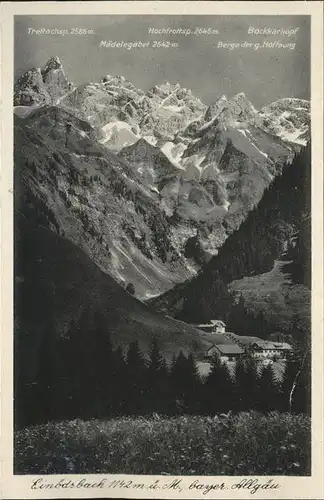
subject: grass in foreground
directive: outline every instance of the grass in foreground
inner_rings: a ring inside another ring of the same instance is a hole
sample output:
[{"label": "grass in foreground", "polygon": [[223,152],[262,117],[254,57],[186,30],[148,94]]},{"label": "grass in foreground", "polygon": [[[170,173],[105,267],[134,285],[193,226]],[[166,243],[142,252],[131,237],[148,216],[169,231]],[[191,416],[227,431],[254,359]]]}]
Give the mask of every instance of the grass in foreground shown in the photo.
[{"label": "grass in foreground", "polygon": [[81,474],[98,473],[200,475],[310,475],[310,418],[303,415],[281,414],[273,412],[267,415],[262,415],[255,412],[247,412],[234,415],[209,417],[195,416],[185,416],[170,418],[156,416],[149,418],[140,417],[134,418],[126,417],[103,421],[95,420],[85,422],[80,420],[57,422],[27,428],[16,433],[15,440],[15,473],[20,474],[65,474],[70,473]]}]

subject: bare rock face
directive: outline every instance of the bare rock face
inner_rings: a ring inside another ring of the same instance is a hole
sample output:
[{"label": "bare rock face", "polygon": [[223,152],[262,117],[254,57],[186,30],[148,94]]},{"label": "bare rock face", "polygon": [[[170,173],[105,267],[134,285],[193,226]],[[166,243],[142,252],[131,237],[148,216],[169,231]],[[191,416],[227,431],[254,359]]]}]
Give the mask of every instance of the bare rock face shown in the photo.
[{"label": "bare rock face", "polygon": [[175,166],[169,160],[158,147],[154,146],[146,141],[145,139],[141,138],[134,144],[122,149],[118,156],[130,163],[137,172],[142,178],[145,185],[153,190],[159,192],[167,182],[175,178],[179,173],[179,169]]},{"label": "bare rock face", "polygon": [[68,81],[61,63],[58,57],[52,57],[47,63],[41,72],[44,84],[46,86],[47,90],[51,97],[52,104],[56,104],[59,99],[68,92],[73,89],[73,84]]},{"label": "bare rock face", "polygon": [[60,105],[80,118],[87,120],[94,126],[99,128],[104,127],[112,121],[124,122],[133,126],[139,121],[142,111],[140,104],[143,98],[144,92],[136,88],[132,83],[127,81],[124,77],[107,75],[98,82],[93,82],[79,87],[67,95],[61,100]]},{"label": "bare rock face", "polygon": [[[80,118],[85,119],[95,126],[103,129],[103,142],[117,151],[143,137],[154,145],[158,142],[163,143],[174,140],[176,134],[187,127],[189,123],[201,117],[206,110],[206,106],[188,90],[181,88],[179,84],[171,85],[169,83],[154,87],[145,93],[123,77],[107,75],[100,82],[87,84],[74,90],[60,101],[60,106],[74,113]],[[115,134],[123,137],[112,137],[113,129]],[[132,139],[127,131],[134,133]]]},{"label": "bare rock face", "polygon": [[278,100],[263,108],[259,114],[258,121],[263,128],[278,136],[285,141],[290,141],[305,146],[310,138],[310,102],[306,100],[294,98],[284,98]]},{"label": "bare rock face", "polygon": [[[18,138],[24,130],[25,141],[22,150],[25,158],[35,158],[37,177],[30,185],[39,187],[37,196],[42,197],[43,183],[52,183],[42,170],[48,159],[47,148],[52,147],[64,161],[50,159],[58,168],[57,178],[62,180],[46,190],[55,194],[45,202],[58,216],[63,210],[59,202],[60,196],[67,196],[66,217],[61,228],[95,260],[101,268],[119,280],[133,283],[139,296],[158,293],[198,272],[200,259],[188,257],[188,243],[193,237],[204,255],[216,255],[228,236],[237,229],[261,198],[264,191],[309,137],[310,111],[309,103],[300,99],[281,99],[258,111],[243,92],[229,98],[223,95],[208,107],[188,89],[168,82],[156,85],[146,92],[137,88],[122,76],[106,75],[99,81],[75,87],[69,82],[59,59],[53,56],[43,68],[27,71],[15,84],[15,112],[20,117]],[[89,171],[85,177],[97,181],[76,179],[76,185],[69,186],[70,170]],[[108,255],[102,245],[105,240],[111,251]],[[91,223],[82,222],[85,213]],[[36,147],[40,136],[43,146]],[[36,134],[26,140],[31,130]],[[104,210],[104,220],[97,214]],[[102,186],[102,169],[106,180]]]},{"label": "bare rock face", "polygon": [[226,96],[224,95],[216,101],[211,105],[208,108],[205,114],[204,118],[207,123],[217,117],[222,110],[226,107],[228,102]]},{"label": "bare rock face", "polygon": [[173,140],[175,135],[186,128],[189,123],[198,119],[205,113],[206,107],[198,98],[194,96],[191,90],[183,88],[178,84],[171,85],[167,82],[159,86],[155,86],[147,92],[146,97],[151,100],[151,105],[152,111],[150,120],[143,119],[142,124],[142,128],[144,133],[153,135],[166,140]]},{"label": "bare rock face", "polygon": [[[21,203],[20,210],[26,218],[63,236],[78,246],[106,273],[122,284],[129,282],[134,283],[137,296],[142,297],[158,293],[172,285],[187,279],[193,274],[173,237],[171,225],[164,210],[161,210],[158,191],[148,189],[148,181],[123,158],[119,158],[97,141],[97,130],[87,122],[79,119],[60,108],[43,106],[24,119],[15,118],[15,161],[17,189],[17,206]],[[150,153],[160,155],[166,169],[176,170],[157,148]]]},{"label": "bare rock face", "polygon": [[47,104],[50,102],[50,96],[44,84],[40,68],[29,70],[21,76],[18,80],[15,85],[14,104],[16,106],[29,106],[35,104],[40,104],[38,105]]},{"label": "bare rock face", "polygon": [[42,69],[38,68],[29,70],[21,76],[15,84],[14,95],[14,106],[30,106],[35,104],[42,105],[47,104],[52,105],[56,104],[60,98],[73,88],[73,84],[69,82],[65,74],[61,63],[58,57],[52,57]]}]

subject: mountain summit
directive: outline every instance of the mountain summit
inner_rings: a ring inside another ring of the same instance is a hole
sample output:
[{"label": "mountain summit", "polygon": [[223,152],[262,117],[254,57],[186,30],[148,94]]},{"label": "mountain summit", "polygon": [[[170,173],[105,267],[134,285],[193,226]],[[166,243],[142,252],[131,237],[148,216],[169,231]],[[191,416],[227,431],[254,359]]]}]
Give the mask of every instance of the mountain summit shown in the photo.
[{"label": "mountain summit", "polygon": [[62,64],[57,56],[53,56],[48,61],[43,68],[33,68],[24,73],[17,81],[14,88],[14,106],[24,106],[52,104],[57,104],[60,98],[73,88],[73,84],[69,82],[65,74]]},{"label": "mountain summit", "polygon": [[42,71],[43,74],[45,74],[50,71],[52,70],[61,69],[63,68],[60,59],[56,56],[52,56],[47,62],[43,70]]}]

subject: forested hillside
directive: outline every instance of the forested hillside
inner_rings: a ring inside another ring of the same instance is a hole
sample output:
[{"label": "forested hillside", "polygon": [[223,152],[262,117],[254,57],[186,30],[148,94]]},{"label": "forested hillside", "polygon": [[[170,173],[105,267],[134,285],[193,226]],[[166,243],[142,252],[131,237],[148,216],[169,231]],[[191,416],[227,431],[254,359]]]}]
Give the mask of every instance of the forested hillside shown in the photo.
[{"label": "forested hillside", "polygon": [[[149,351],[152,340],[158,338],[161,351],[169,360],[174,353],[183,352],[202,356],[209,343],[195,328],[158,313],[135,298],[96,266],[82,250],[72,243],[42,226],[42,220],[30,219],[17,213],[15,222],[15,384],[17,426],[35,422],[43,414],[62,417],[62,402],[66,403],[62,390],[63,386],[71,398],[80,390],[84,395],[86,388],[80,377],[80,373],[91,389],[95,379],[101,376],[99,357],[107,365],[108,336],[115,347],[124,348],[135,339],[144,353]],[[65,357],[60,350],[64,339],[72,339],[73,348]],[[88,412],[95,411],[94,407],[84,398]],[[66,374],[67,369],[72,370],[76,379],[70,373]],[[60,386],[63,376],[67,377]],[[102,377],[101,384],[106,383]]]},{"label": "forested hillside", "polygon": [[285,164],[281,175],[277,176],[265,192],[260,202],[249,214],[238,230],[230,236],[219,251],[218,255],[212,258],[201,273],[191,281],[178,286],[154,301],[156,305],[189,322],[203,321],[215,317],[225,317],[233,304],[233,298],[229,292],[228,285],[235,280],[268,272],[273,268],[275,260],[286,254],[290,267],[291,276],[294,281],[310,287],[311,273],[311,252],[310,223],[311,201],[310,193],[311,177],[310,144],[297,154],[291,164]]}]

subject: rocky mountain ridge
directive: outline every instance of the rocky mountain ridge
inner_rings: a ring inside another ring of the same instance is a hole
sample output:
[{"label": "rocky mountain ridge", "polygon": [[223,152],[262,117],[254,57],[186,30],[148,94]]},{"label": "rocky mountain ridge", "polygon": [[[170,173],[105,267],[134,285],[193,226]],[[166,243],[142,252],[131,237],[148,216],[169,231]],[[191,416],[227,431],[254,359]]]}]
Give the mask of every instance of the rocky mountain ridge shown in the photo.
[{"label": "rocky mountain ridge", "polygon": [[129,282],[134,283],[137,296],[144,297],[191,276],[193,271],[173,239],[171,229],[164,211],[160,209],[157,199],[157,193],[146,188],[141,181],[141,176],[132,170],[128,164],[100,144],[96,139],[96,131],[87,123],[57,107],[37,109],[25,120],[15,117],[15,173],[17,180],[16,196],[21,200],[21,210],[25,216],[65,237],[83,249],[101,269],[125,285]]},{"label": "rocky mountain ridge", "polygon": [[[308,101],[296,98],[282,98],[264,107],[259,112],[242,92],[229,99],[224,95],[207,107],[190,89],[182,88],[179,83],[171,84],[167,82],[154,86],[146,92],[137,88],[122,76],[105,75],[99,82],[93,82],[76,87],[67,79],[61,61],[55,56],[50,59],[44,67],[29,70],[20,77],[15,84],[14,105],[19,106],[58,104],[95,126],[103,128],[112,122],[120,129],[131,127],[134,143],[139,137],[143,137],[159,146],[164,142],[171,141],[182,136],[187,127],[191,124],[191,130],[200,126],[208,126],[216,117],[226,127],[227,123],[238,121],[242,124],[249,124],[262,127],[266,131],[277,135],[283,139],[305,145],[308,137],[301,138],[309,126],[310,116],[310,106]],[[103,132],[103,141],[107,140],[108,127]],[[277,122],[272,127],[271,121]]]},{"label": "rocky mountain ridge", "polygon": [[121,282],[134,284],[138,296],[146,297],[160,293],[195,274],[218,250],[230,234],[239,227],[275,176],[281,173],[284,164],[291,161],[309,132],[309,102],[298,99],[282,99],[258,111],[242,92],[230,99],[223,95],[208,107],[189,90],[175,84],[156,85],[146,92],[138,89],[123,77],[107,75],[98,82],[75,87],[68,81],[59,58],[53,57],[43,68],[26,72],[15,84],[17,167],[23,165],[25,183],[36,198],[53,214],[57,224],[53,229],[61,232],[86,251],[103,270]]},{"label": "rocky mountain ridge", "polygon": [[73,83],[69,81],[65,73],[61,62],[57,56],[50,58],[43,68],[33,68],[24,73],[16,82],[14,88],[14,106],[53,105],[58,104],[59,100],[70,91],[74,89]]}]

